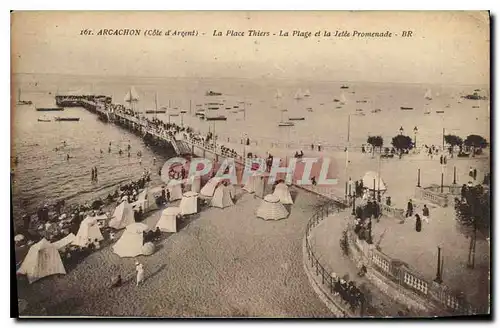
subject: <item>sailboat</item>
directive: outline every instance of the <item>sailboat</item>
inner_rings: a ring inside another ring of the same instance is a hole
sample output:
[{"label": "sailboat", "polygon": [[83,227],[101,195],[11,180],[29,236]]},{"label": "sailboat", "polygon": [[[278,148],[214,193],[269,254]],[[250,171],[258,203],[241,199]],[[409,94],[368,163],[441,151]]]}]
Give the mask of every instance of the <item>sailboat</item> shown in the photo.
[{"label": "sailboat", "polygon": [[281,127],[294,126],[294,123],[289,121],[288,122],[283,120],[283,113],[288,111],[286,109],[282,109],[281,112],[281,118],[279,123],[278,126]]},{"label": "sailboat", "polygon": [[32,105],[32,101],[27,101],[21,100],[21,90],[19,87],[18,92],[18,98],[17,105]]},{"label": "sailboat", "polygon": [[155,95],[155,109],[153,110],[146,110],[145,113],[148,114],[165,114],[166,112],[166,110],[164,108],[158,109],[158,96],[156,92]]},{"label": "sailboat", "polygon": [[432,100],[432,94],[430,89],[427,89],[425,94],[424,97],[427,100]]},{"label": "sailboat", "polygon": [[344,93],[342,92],[340,96],[340,102],[343,106],[344,105],[347,103],[347,100]]},{"label": "sailboat", "polygon": [[136,111],[135,106],[138,101],[139,101],[139,97],[137,92],[133,86],[131,86],[124,99],[125,101],[125,102],[129,103],[131,108],[134,112]]},{"label": "sailboat", "polygon": [[304,97],[308,98],[309,96],[310,98],[311,94],[309,90],[307,89],[304,93]]},{"label": "sailboat", "polygon": [[276,91],[275,98],[276,99],[281,99],[282,97],[282,95],[279,89]]},{"label": "sailboat", "polygon": [[296,93],[294,97],[294,99],[299,100],[303,99],[303,95],[301,90],[299,89]]}]

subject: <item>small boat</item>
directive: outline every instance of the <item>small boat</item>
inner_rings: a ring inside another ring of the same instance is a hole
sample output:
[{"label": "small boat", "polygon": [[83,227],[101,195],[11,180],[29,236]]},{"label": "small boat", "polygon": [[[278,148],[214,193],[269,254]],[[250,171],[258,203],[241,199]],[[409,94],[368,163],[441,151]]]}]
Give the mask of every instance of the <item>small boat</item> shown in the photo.
[{"label": "small boat", "polygon": [[413,107],[402,107],[404,106],[400,107],[401,110],[413,110]]},{"label": "small boat", "polygon": [[340,100],[338,99],[334,99],[333,102],[340,102]]},{"label": "small boat", "polygon": [[217,115],[219,116],[205,117],[206,121],[226,121],[227,119],[227,117],[222,115]]},{"label": "small boat", "polygon": [[302,91],[299,89],[296,93],[294,97],[294,99],[299,100],[301,100],[303,97]]},{"label": "small boat", "polygon": [[55,117],[55,121],[79,121],[80,119],[81,118],[73,117]]},{"label": "small boat", "polygon": [[444,110],[436,110],[436,113],[441,114],[445,112]]},{"label": "small boat", "polygon": [[378,109],[374,109],[370,112],[375,113],[381,112],[381,109],[377,108]]},{"label": "small boat", "polygon": [[181,114],[177,113],[171,113],[173,114],[169,114],[168,116],[173,117],[177,117]]},{"label": "small boat", "polygon": [[17,105],[32,105],[32,101],[29,101],[21,100],[21,90],[19,87],[18,92],[18,98]]},{"label": "small boat", "polygon": [[367,101],[365,100],[358,100],[355,102],[360,103],[367,103]]},{"label": "small boat", "polygon": [[[309,112],[313,112],[313,109],[310,107],[309,107],[305,109]],[[322,105],[322,104],[321,103],[321,105]]]},{"label": "small boat", "polygon": [[354,115],[361,116],[365,116],[366,114],[362,112],[360,112]]},{"label": "small boat", "polygon": [[207,91],[205,95],[208,96],[221,96],[222,94],[222,93],[211,91],[213,90],[208,90],[210,91]]},{"label": "small boat", "polygon": [[310,91],[307,89],[304,93],[304,97],[308,98],[309,97],[311,96]]},{"label": "small boat", "polygon": [[432,100],[432,94],[430,89],[427,89],[425,94],[424,97],[427,100]]},{"label": "small boat", "polygon": [[425,111],[424,114],[426,115],[431,114],[431,111]]},{"label": "small boat", "polygon": [[357,112],[363,112],[363,109],[357,108],[359,109],[356,109]]},{"label": "small boat", "polygon": [[476,105],[471,107],[474,108],[476,109],[481,107]]},{"label": "small boat", "polygon": [[146,110],[145,113],[148,114],[163,114],[167,112],[164,110]]},{"label": "small boat", "polygon": [[292,121],[302,121],[306,119],[303,117],[289,117],[289,119],[287,120]]},{"label": "small boat", "polygon": [[336,109],[341,109],[343,107],[341,106],[337,106]]},{"label": "small boat", "polygon": [[181,110],[180,113],[183,114],[187,113],[187,111],[185,110]]},{"label": "small boat", "polygon": [[342,89],[347,89],[350,87],[346,85],[343,85],[339,88]]},{"label": "small boat", "polygon": [[219,110],[219,107],[208,107],[208,110]]},{"label": "small boat", "polygon": [[231,110],[231,107],[227,107],[224,109],[228,110]]},{"label": "small boat", "polygon": [[448,104],[448,105],[445,106],[445,108],[450,108],[452,106]]},{"label": "small boat", "polygon": [[295,126],[294,125],[294,123],[292,122],[279,122],[278,126],[281,127]]},{"label": "small boat", "polygon": [[239,108],[239,106],[233,106],[233,108]]},{"label": "small boat", "polygon": [[36,108],[36,111],[62,111],[65,109],[62,107],[45,107],[41,108]]},{"label": "small boat", "polygon": [[46,118],[38,118],[38,122],[51,122],[51,120]]}]

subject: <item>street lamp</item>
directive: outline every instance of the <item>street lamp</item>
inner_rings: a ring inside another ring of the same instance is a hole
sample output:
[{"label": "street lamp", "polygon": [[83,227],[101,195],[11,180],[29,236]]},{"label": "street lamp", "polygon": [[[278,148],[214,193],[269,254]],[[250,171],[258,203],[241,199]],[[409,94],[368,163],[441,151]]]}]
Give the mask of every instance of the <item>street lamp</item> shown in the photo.
[{"label": "street lamp", "polygon": [[416,141],[418,130],[419,129],[415,126],[413,130],[414,134],[414,148],[416,148]]},{"label": "street lamp", "polygon": [[400,131],[400,135],[402,135],[404,131],[403,127],[401,126],[399,130]]}]

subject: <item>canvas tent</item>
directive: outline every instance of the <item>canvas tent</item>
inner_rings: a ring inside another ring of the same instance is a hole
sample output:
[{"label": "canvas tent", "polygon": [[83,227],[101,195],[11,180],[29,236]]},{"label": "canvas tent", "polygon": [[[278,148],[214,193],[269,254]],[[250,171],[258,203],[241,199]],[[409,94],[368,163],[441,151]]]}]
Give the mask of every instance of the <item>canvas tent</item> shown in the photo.
[{"label": "canvas tent", "polygon": [[[146,212],[157,209],[157,206],[155,196],[154,189],[146,188],[138,195],[138,200],[130,205],[137,207],[136,208],[142,207],[144,213],[145,212]],[[160,196],[161,194],[161,189],[160,191]]]},{"label": "canvas tent", "polygon": [[182,215],[185,215],[194,214],[198,212],[198,193],[197,193],[191,191],[184,193],[180,203],[179,206]]},{"label": "canvas tent", "polygon": [[375,190],[385,191],[387,190],[386,185],[383,180],[377,173],[372,171],[367,171],[369,172],[366,172],[362,179],[363,183],[363,187],[373,191],[374,189],[374,184],[375,186]]},{"label": "canvas tent", "polygon": [[215,191],[211,201],[211,206],[214,207],[223,208],[234,205],[233,201],[231,197],[231,193],[230,188],[222,184],[220,184]]},{"label": "canvas tent", "polygon": [[87,216],[81,223],[79,229],[75,238],[72,243],[73,244],[78,246],[83,247],[96,240],[100,241],[104,239],[99,228],[98,223],[95,217]]},{"label": "canvas tent", "polygon": [[120,230],[133,223],[135,223],[134,215],[132,205],[125,200],[116,207],[112,218],[109,223],[109,226],[115,229]]},{"label": "canvas tent", "polygon": [[113,252],[122,257],[134,257],[142,254],[143,238],[143,232],[147,230],[148,226],[142,223],[134,223],[127,226],[124,232],[121,237],[116,243],[113,247]]},{"label": "canvas tent", "polygon": [[293,202],[288,186],[284,183],[282,182],[276,185],[276,186],[273,194],[278,197],[281,203],[284,204],[293,204]]},{"label": "canvas tent", "polygon": [[200,194],[201,196],[208,197],[213,197],[215,190],[222,180],[222,179],[218,177],[214,177],[209,180],[205,186],[201,189]]},{"label": "canvas tent", "polygon": [[17,272],[17,273],[26,275],[30,284],[46,276],[57,274],[66,274],[66,272],[57,247],[53,245],[44,238],[37,243],[31,246],[23,262]]},{"label": "canvas tent", "polygon": [[177,220],[177,216],[182,213],[179,207],[168,207],[163,211],[161,216],[156,225],[156,228],[160,228],[161,231],[166,232],[177,232],[177,224],[176,226]]},{"label": "canvas tent", "polygon": [[168,184],[167,185],[167,189],[169,190],[170,194],[170,201],[173,201],[182,199],[182,190],[181,181],[179,180],[170,180]]},{"label": "canvas tent", "polygon": [[258,173],[254,173],[248,177],[243,188],[244,190],[250,193],[254,193],[255,191],[255,184],[258,179],[259,179],[259,175]]},{"label": "canvas tent", "polygon": [[288,215],[288,213],[284,206],[280,202],[279,198],[272,194],[270,194],[265,196],[256,213],[257,217],[261,218],[265,220],[278,220],[286,218]]},{"label": "canvas tent", "polygon": [[189,185],[190,187],[190,191],[196,192],[196,193],[200,192],[201,188],[201,176],[193,175],[195,176],[192,176],[187,179],[186,180],[186,185]]},{"label": "canvas tent", "polygon": [[270,188],[270,187],[268,183],[268,175],[266,174],[262,174],[258,176],[257,176],[254,182],[254,188],[255,196],[259,197],[260,198],[264,198]]}]

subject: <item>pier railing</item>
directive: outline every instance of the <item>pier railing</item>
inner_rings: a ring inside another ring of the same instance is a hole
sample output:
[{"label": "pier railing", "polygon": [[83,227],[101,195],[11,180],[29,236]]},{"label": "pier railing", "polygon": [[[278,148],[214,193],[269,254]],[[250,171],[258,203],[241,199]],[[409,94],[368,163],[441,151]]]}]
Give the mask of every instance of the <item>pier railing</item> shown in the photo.
[{"label": "pier railing", "polygon": [[404,290],[411,291],[423,299],[426,304],[436,304],[439,308],[443,308],[448,313],[455,315],[471,315],[481,313],[487,313],[487,309],[483,309],[475,308],[462,297],[452,292],[446,285],[440,284],[425,278],[419,273],[412,269],[404,262],[393,258],[379,250],[373,244],[369,244],[365,241],[359,239],[351,225],[348,230],[349,243],[353,246],[357,253],[356,260],[360,261],[368,268],[372,269]]},{"label": "pier railing", "polygon": [[338,213],[341,209],[338,204],[332,202],[324,205],[317,209],[307,223],[305,237],[305,242],[308,264],[309,266],[317,277],[321,277],[321,283],[325,286],[329,293],[325,295],[335,307],[335,313],[340,317],[354,317],[356,314],[345,309],[342,301],[340,297],[335,295],[335,288],[336,282],[333,277],[331,271],[327,269],[321,264],[310,243],[310,234],[313,228],[317,226],[320,222],[331,214]]}]

